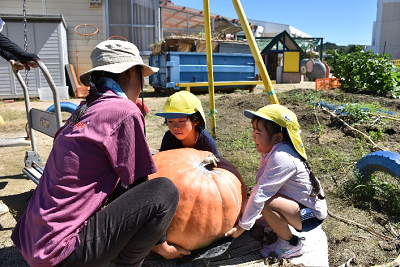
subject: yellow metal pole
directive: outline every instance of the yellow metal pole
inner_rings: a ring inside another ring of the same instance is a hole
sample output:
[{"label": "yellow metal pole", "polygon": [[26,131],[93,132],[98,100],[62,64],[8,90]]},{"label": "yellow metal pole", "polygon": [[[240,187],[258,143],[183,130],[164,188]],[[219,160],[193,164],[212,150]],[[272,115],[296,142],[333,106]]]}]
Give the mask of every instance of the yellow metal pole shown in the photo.
[{"label": "yellow metal pole", "polygon": [[209,4],[209,0],[203,0],[204,16],[205,33],[206,41],[206,54],[208,70],[208,86],[210,107],[211,129],[211,133],[214,138],[216,135],[216,127],[215,112],[214,89],[213,66],[212,50],[211,35],[211,25]]},{"label": "yellow metal pole", "polygon": [[273,104],[279,104],[279,102],[274,91],[263,61],[251,30],[247,19],[244,12],[241,4],[239,0],[232,0],[241,24],[243,30],[250,47],[253,56],[258,68],[270,101]]}]

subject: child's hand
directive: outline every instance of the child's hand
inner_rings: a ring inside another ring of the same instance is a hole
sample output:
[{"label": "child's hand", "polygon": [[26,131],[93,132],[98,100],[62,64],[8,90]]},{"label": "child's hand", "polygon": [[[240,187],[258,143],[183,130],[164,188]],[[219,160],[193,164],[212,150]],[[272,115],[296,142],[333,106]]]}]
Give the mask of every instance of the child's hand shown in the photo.
[{"label": "child's hand", "polygon": [[238,225],[235,225],[233,228],[226,233],[225,234],[226,238],[228,236],[232,236],[234,238],[238,237],[246,230],[242,228]]}]

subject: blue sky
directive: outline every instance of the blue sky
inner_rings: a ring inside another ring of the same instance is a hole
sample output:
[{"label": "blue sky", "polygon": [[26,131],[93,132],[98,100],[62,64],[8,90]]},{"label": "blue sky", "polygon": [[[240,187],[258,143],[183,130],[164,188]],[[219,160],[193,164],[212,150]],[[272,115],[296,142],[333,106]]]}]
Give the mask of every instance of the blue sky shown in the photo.
[{"label": "blue sky", "polygon": [[[246,15],[247,19],[252,19],[290,25],[314,37],[324,38],[324,43],[329,42],[339,45],[357,44],[364,45],[371,45],[373,23],[376,19],[377,5],[377,0],[289,0],[242,0],[240,2]],[[233,18],[238,18],[235,9],[231,0],[209,0],[210,12],[216,14]],[[178,5],[203,10],[203,0],[171,0]]]}]

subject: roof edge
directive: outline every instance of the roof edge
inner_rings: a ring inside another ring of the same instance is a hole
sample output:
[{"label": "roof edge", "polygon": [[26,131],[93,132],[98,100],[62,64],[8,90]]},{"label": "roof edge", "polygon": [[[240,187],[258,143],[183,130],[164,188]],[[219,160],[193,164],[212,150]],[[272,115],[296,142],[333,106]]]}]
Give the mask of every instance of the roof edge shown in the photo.
[{"label": "roof edge", "polygon": [[[36,21],[61,21],[66,29],[67,29],[67,25],[65,20],[62,14],[27,14],[26,17],[27,20]],[[21,14],[0,13],[0,17],[5,21],[9,20],[23,20],[24,16]]]},{"label": "roof edge", "polygon": [[289,38],[289,40],[293,42],[293,43],[304,56],[304,52],[305,53],[303,50],[297,43],[290,35],[285,29],[284,31],[274,37],[271,41],[260,53],[262,54],[266,54],[270,51],[273,46],[281,40],[281,38]]}]

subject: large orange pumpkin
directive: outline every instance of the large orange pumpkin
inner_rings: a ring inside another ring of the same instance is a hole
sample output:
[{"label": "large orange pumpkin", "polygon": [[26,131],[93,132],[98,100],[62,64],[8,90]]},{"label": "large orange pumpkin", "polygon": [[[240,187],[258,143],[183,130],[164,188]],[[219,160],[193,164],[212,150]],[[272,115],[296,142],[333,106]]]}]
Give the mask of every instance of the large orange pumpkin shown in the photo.
[{"label": "large orange pumpkin", "polygon": [[166,177],[173,181],[180,193],[180,199],[176,213],[167,231],[167,239],[168,243],[177,245],[189,250],[193,250],[202,248],[222,238],[226,232],[230,230],[236,223],[246,200],[246,190],[245,185],[239,173],[233,164],[225,159],[220,157],[217,167],[209,167],[216,162],[216,157],[210,152],[197,150],[190,148],[182,148],[155,153],[154,158],[158,171],[150,176],[149,179],[160,177]]}]

